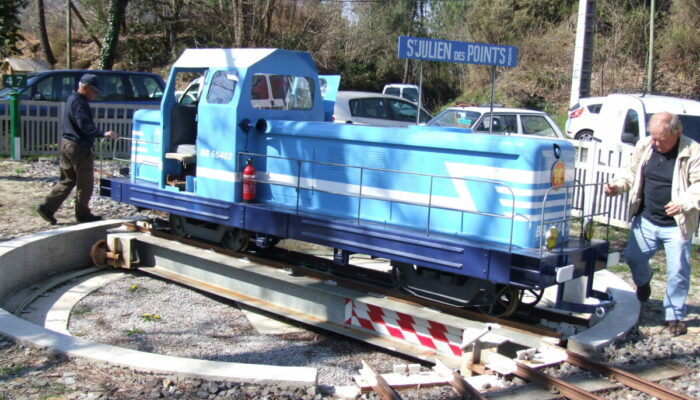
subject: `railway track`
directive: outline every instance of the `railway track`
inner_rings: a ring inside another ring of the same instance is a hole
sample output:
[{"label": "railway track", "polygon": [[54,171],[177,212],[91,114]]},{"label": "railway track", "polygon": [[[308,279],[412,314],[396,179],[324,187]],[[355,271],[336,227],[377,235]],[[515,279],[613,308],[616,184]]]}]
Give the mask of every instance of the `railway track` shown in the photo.
[{"label": "railway track", "polygon": [[[653,380],[644,378],[637,374],[601,363],[579,354],[562,349],[551,349],[562,353],[561,361],[549,365],[554,366],[564,362],[574,365],[594,375],[592,378],[580,379],[584,374],[562,378],[533,367],[524,360],[511,360],[492,352],[485,354],[490,360],[486,363],[472,366],[470,372],[481,374],[500,374],[506,377],[517,377],[533,384],[540,386],[542,390],[525,394],[522,398],[531,398],[548,399],[565,398],[575,400],[605,400],[604,393],[628,387],[659,400],[693,400],[689,396],[665,387]],[[436,385],[450,385],[458,395],[465,399],[485,399],[494,397],[481,392],[464,377],[438,360],[431,374],[423,374],[422,378],[410,375],[403,377],[396,373],[381,375],[368,363],[363,360],[363,367],[357,380],[363,391],[374,391],[382,400],[394,400],[402,398],[398,389],[412,388],[421,385],[425,386]],[[665,365],[662,375],[657,373],[656,380],[675,377],[688,373],[681,368]],[[494,396],[498,398],[520,398],[516,393],[511,396]],[[420,382],[419,384],[408,385],[403,382]]]},{"label": "railway track", "polygon": [[[111,265],[131,268],[146,261],[168,256],[159,255],[133,240],[137,235],[140,241],[151,237],[149,246],[164,246],[166,242],[177,243],[178,251],[191,252],[190,248],[197,248],[210,253],[236,257],[245,264],[280,271],[285,278],[304,279],[313,282],[301,291],[315,298],[316,294],[304,290],[321,283],[346,290],[342,295],[346,311],[348,302],[354,305],[370,298],[376,298],[381,305],[366,303],[359,306],[369,308],[368,319],[372,319],[372,308],[386,307],[379,312],[385,316],[393,312],[413,317],[415,321],[426,318],[426,310],[435,319],[452,318],[452,324],[466,324],[459,338],[448,339],[450,326],[446,324],[443,347],[438,346],[427,348],[400,342],[386,332],[367,332],[377,327],[342,325],[338,327],[324,315],[301,316],[304,312],[291,310],[282,305],[288,300],[275,304],[269,299],[254,298],[236,288],[217,287],[210,282],[218,281],[222,277],[197,276],[159,264],[151,266],[139,265],[140,270],[279,314],[388,349],[436,364],[435,377],[430,380],[434,385],[452,385],[462,398],[484,398],[478,389],[468,381],[469,376],[496,374],[504,376],[516,376],[527,381],[532,381],[561,396],[577,399],[601,398],[583,389],[541,371],[542,367],[566,362],[627,385],[661,399],[688,399],[689,397],[624,371],[601,364],[553,345],[563,344],[561,335],[549,329],[534,327],[525,322],[501,319],[416,298],[397,292],[389,285],[377,285],[387,274],[351,266],[338,266],[326,259],[288,250],[261,251],[237,253],[192,239],[178,238],[161,230],[132,224],[125,227],[133,233],[119,233],[93,248],[93,259],[101,266]],[[407,384],[395,383],[395,376],[387,379],[373,371],[370,364],[365,363],[357,384],[365,390],[373,390],[384,399],[401,398],[394,386],[405,388]],[[505,340],[482,340],[483,329],[490,330],[497,326],[498,333],[510,337]],[[557,353],[555,360],[542,361],[533,356],[535,349],[547,348],[544,353]],[[521,360],[515,361],[501,352],[504,343],[510,343],[510,352],[516,352]],[[327,308],[333,308],[327,299],[316,299]],[[416,377],[404,374],[412,382],[424,382]],[[390,308],[388,303],[400,308],[400,313]],[[363,279],[351,279],[347,276],[359,276]],[[414,326],[416,337],[421,329]],[[111,252],[112,248],[119,248],[119,252]],[[167,252],[176,251],[172,247]]]}]

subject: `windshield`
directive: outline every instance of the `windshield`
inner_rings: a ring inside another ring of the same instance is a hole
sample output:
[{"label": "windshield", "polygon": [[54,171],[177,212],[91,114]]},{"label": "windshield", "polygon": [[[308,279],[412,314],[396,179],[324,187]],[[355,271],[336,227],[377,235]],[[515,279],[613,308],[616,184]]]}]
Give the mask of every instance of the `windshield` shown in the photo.
[{"label": "windshield", "polygon": [[439,126],[465,128],[468,129],[478,120],[481,115],[479,112],[462,110],[446,110],[437,116],[427,124],[430,126]]}]

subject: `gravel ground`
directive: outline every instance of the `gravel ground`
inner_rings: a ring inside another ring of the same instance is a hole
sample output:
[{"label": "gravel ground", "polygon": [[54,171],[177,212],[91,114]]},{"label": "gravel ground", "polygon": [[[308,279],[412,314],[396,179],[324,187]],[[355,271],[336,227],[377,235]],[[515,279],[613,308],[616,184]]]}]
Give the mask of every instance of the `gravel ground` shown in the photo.
[{"label": "gravel ground", "polygon": [[[259,334],[236,304],[219,300],[178,285],[144,276],[131,275],[105,286],[77,304],[69,324],[69,330],[73,335],[97,342],[108,343],[137,350],[175,356],[228,362],[313,367],[319,369],[319,384],[328,386],[353,384],[352,375],[356,375],[361,366],[361,360],[371,360],[372,365],[389,372],[394,364],[407,363],[406,359],[389,356],[361,343],[326,334],[301,329],[279,334]],[[173,299],[177,299],[173,308]]]},{"label": "gravel ground", "polygon": [[[95,365],[79,359],[70,359],[47,350],[28,347],[0,337],[0,399],[125,399],[148,398],[223,399],[311,399],[333,398],[328,392],[330,386],[351,384],[350,376],[358,371],[360,359],[368,360],[382,372],[388,372],[393,364],[407,361],[381,353],[361,344],[317,332],[303,331],[274,335],[258,335],[235,304],[217,301],[209,296],[152,278],[129,274],[83,299],[74,309],[69,329],[76,336],[140,350],[212,360],[318,367],[321,388],[288,389],[279,387],[215,382],[141,373],[106,365]],[[657,271],[654,277],[652,299],[643,306],[639,324],[622,340],[606,348],[597,356],[600,360],[624,366],[641,364],[651,361],[673,361],[687,367],[693,373],[660,383],[695,398],[700,398],[700,291],[694,281],[689,300],[688,335],[672,337],[663,329],[661,298],[666,277]],[[36,216],[33,209],[49,191],[57,176],[57,164],[52,160],[14,162],[0,159],[0,241],[54,228]],[[136,215],[136,209],[93,196],[92,208],[95,213],[109,218]],[[403,397],[440,399],[457,398],[450,388],[402,392]],[[57,214],[59,226],[74,224],[71,204],[68,200]],[[645,399],[651,397],[625,389],[606,394],[609,399]],[[576,368],[565,365],[556,372],[563,375],[575,372]],[[618,272],[630,283],[629,273]],[[378,398],[374,393],[360,398]],[[178,299],[175,308],[172,299]]]}]

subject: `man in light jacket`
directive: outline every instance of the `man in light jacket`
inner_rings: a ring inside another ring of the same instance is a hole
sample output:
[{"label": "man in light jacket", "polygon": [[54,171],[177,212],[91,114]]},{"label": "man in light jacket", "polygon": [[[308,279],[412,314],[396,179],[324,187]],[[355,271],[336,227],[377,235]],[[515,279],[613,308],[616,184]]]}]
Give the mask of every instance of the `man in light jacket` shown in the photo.
[{"label": "man in light jacket", "polygon": [[690,285],[690,256],[692,237],[697,230],[700,205],[700,144],[682,134],[683,127],[678,117],[672,113],[663,112],[653,115],[649,123],[649,136],[641,140],[636,146],[628,165],[603,189],[608,196],[613,196],[629,191],[629,218],[631,222],[631,229],[625,255],[635,283],[637,296],[640,301],[646,301],[650,297],[652,272],[649,261],[662,243],[664,247],[668,279],[666,291],[663,301],[668,330],[673,336],[687,333],[687,327],[683,321],[687,312],[685,303]]}]

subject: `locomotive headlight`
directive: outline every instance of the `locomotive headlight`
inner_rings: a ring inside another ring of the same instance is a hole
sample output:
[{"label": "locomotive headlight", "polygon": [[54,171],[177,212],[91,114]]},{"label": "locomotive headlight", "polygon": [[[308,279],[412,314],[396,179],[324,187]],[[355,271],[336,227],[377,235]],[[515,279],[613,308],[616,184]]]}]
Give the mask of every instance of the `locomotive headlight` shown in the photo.
[{"label": "locomotive headlight", "polygon": [[556,187],[563,186],[565,182],[566,173],[565,168],[565,163],[561,160],[557,160],[553,165],[551,169],[551,186]]},{"label": "locomotive headlight", "polygon": [[589,242],[592,238],[594,233],[594,224],[592,219],[590,219],[584,224],[583,229],[583,233],[584,239]]},{"label": "locomotive headlight", "polygon": [[546,247],[548,250],[552,250],[556,245],[558,241],[559,232],[555,226],[551,226],[547,231],[545,235],[545,243]]}]

